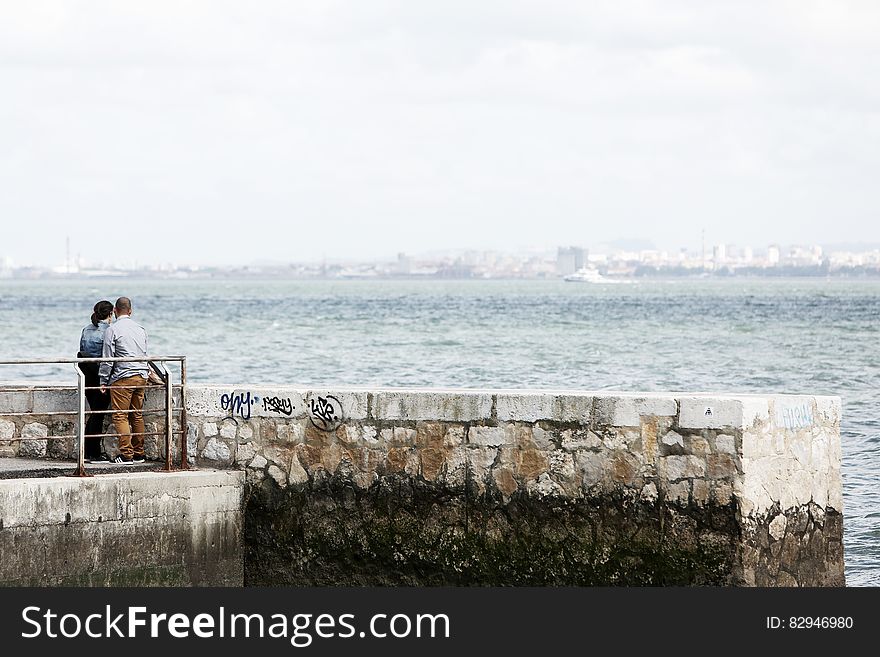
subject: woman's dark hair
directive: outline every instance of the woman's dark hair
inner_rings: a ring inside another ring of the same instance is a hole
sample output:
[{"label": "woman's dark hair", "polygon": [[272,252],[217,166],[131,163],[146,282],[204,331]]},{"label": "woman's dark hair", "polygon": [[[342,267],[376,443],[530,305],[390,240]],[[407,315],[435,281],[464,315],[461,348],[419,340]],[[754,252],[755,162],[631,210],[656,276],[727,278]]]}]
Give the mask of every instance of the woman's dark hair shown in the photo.
[{"label": "woman's dark hair", "polygon": [[94,311],[91,318],[93,325],[97,326],[98,322],[107,319],[113,311],[113,304],[105,299],[96,303],[94,307]]}]

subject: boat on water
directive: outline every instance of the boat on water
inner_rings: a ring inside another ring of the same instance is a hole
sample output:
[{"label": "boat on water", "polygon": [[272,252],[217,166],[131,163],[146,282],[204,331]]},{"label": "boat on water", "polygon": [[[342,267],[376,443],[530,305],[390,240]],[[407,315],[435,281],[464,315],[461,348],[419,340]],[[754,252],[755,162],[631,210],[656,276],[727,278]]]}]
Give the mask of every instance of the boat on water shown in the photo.
[{"label": "boat on water", "polygon": [[563,277],[564,282],[594,283],[595,284],[615,284],[629,282],[617,279],[613,279],[603,276],[597,269],[584,267],[571,274]]}]

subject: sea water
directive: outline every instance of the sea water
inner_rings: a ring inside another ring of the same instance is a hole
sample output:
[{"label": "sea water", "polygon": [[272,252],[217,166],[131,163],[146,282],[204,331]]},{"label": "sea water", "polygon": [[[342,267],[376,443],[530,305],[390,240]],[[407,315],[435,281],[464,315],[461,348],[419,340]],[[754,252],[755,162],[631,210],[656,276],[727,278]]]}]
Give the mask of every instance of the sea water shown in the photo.
[{"label": "sea water", "polygon": [[[87,280],[0,280],[0,358],[75,357],[80,335],[96,301],[126,295],[133,299],[134,318],[147,328],[151,354],[186,354],[189,382],[381,387],[526,388],[639,391],[703,391],[839,395],[843,400],[842,434],[846,575],[849,586],[880,585],[880,394],[880,281],[829,279],[711,279],[643,280],[631,285],[577,284],[560,281],[442,280],[175,280],[114,278]],[[72,365],[0,368],[0,380],[75,381]]]}]

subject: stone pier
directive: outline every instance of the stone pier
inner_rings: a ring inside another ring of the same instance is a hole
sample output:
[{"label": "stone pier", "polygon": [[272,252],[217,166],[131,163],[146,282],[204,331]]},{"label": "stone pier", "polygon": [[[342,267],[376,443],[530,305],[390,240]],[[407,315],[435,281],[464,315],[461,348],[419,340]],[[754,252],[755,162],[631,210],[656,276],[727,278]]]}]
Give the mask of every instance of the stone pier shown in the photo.
[{"label": "stone pier", "polygon": [[[540,391],[303,389],[283,386],[190,386],[187,391],[188,443],[194,467],[238,471],[243,480],[242,515],[243,579],[249,585],[640,585],[835,586],[844,585],[840,464],[840,400],[833,397]],[[55,406],[36,390],[27,401],[0,400],[0,450],[18,454],[22,436],[38,431],[48,454],[72,455],[75,444],[52,440],[53,433],[70,431],[40,417],[37,411]],[[34,415],[3,418],[3,409],[32,408]],[[152,456],[161,457],[162,443],[152,444]]]}]

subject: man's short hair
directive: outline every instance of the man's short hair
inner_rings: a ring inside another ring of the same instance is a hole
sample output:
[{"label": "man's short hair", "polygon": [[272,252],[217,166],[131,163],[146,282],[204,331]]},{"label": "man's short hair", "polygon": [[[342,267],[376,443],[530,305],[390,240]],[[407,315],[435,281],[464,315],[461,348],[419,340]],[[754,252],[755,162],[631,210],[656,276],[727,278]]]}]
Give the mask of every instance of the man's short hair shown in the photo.
[{"label": "man's short hair", "polygon": [[131,314],[131,300],[127,297],[119,297],[115,303],[115,309],[117,313],[122,314]]}]

